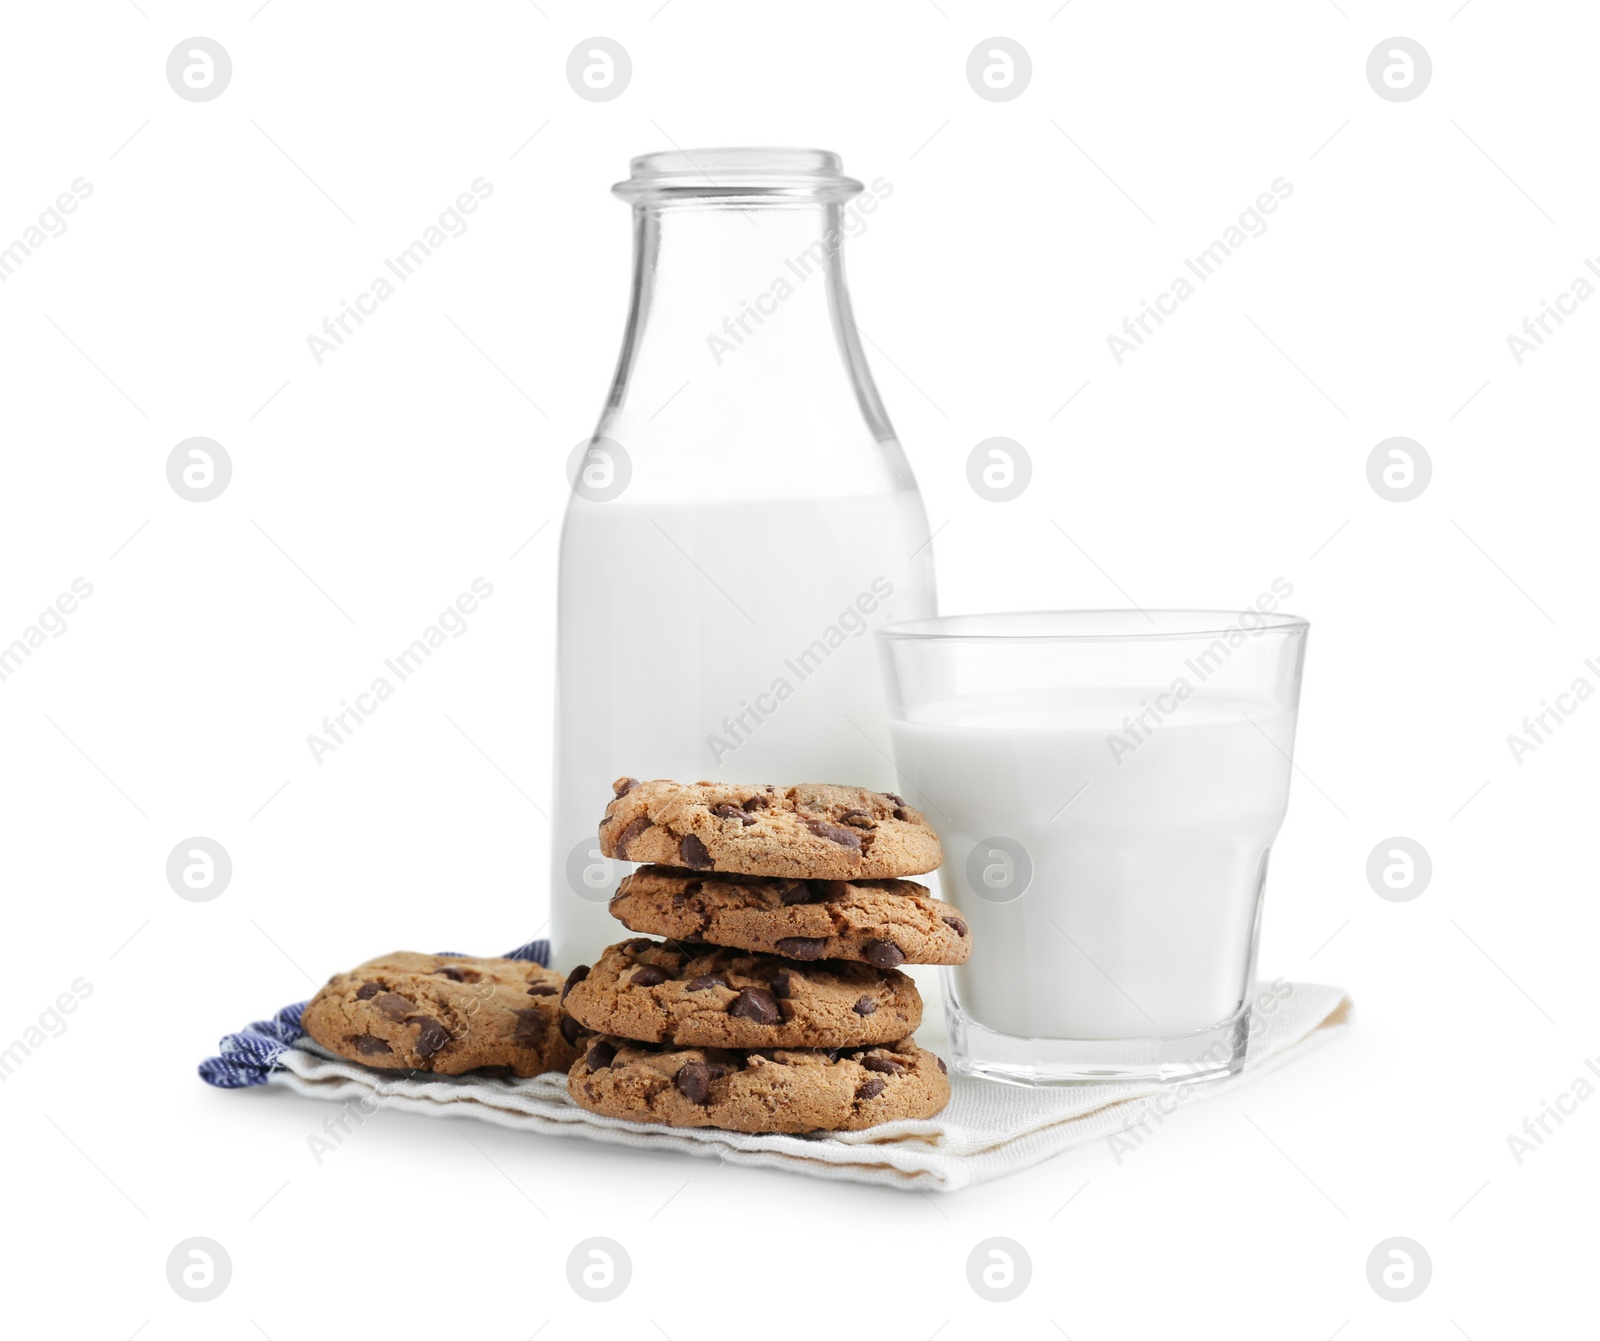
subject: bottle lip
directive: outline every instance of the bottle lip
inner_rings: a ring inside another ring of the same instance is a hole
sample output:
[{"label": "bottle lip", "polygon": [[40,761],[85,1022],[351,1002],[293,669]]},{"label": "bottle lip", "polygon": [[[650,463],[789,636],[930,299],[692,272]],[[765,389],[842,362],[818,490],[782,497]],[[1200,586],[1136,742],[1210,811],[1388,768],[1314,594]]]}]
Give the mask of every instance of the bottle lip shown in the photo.
[{"label": "bottle lip", "polygon": [[654,152],[632,158],[629,179],[612,187],[614,194],[635,204],[658,204],[733,201],[740,203],[842,201],[861,193],[862,183],[844,175],[839,154],[812,148],[762,147],[725,147]]}]

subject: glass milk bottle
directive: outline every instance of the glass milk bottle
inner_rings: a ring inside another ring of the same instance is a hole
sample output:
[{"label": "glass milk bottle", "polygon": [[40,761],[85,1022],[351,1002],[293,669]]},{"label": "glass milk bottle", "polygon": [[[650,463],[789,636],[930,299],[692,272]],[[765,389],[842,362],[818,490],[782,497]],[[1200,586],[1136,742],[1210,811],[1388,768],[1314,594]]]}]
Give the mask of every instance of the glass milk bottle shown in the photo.
[{"label": "glass milk bottle", "polygon": [[927,520],[916,485],[867,369],[844,281],[840,245],[865,230],[894,187],[881,177],[868,188],[842,174],[839,156],[816,150],[747,148],[658,153],[638,157],[614,192],[634,206],[634,269],[631,305],[615,378],[593,439],[573,450],[560,555],[551,935],[557,964],[578,963],[625,934],[606,906],[627,866],[600,857],[595,830],[619,775],[776,783],[834,781],[890,790],[894,785],[885,707],[870,629],[934,612],[934,581]]}]

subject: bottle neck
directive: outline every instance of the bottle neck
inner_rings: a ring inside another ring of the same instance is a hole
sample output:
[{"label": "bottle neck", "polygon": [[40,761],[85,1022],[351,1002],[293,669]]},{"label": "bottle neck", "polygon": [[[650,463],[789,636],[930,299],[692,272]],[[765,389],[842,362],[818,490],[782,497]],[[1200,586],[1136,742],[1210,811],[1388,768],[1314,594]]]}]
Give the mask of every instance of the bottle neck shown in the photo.
[{"label": "bottle neck", "polygon": [[619,365],[602,426],[620,438],[644,420],[659,432],[680,392],[691,400],[697,433],[753,432],[780,416],[837,427],[841,415],[854,416],[875,440],[892,441],[893,434],[863,357],[843,275],[842,248],[849,233],[861,231],[863,216],[833,200],[766,201],[701,199],[690,202],[642,202],[634,206],[635,263],[632,304]]}]

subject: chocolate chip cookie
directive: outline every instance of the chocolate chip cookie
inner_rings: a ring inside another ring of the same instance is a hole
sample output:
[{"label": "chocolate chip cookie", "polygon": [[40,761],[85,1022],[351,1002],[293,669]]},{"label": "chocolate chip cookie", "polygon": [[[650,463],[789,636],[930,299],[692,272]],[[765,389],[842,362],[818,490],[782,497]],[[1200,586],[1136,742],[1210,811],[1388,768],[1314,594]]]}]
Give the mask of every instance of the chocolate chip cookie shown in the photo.
[{"label": "chocolate chip cookie", "polygon": [[903,963],[956,965],[966,962],[970,947],[969,927],[955,908],[932,897],[924,886],[905,880],[849,881],[709,874],[704,876],[676,868],[651,864],[624,878],[609,909],[629,930],[692,942],[734,947],[801,960],[854,960],[888,970]]},{"label": "chocolate chip cookie", "polygon": [[396,952],[366,962],[350,972],[334,975],[305,1008],[300,1022],[312,1039],[331,1052],[372,1067],[456,1075],[468,1072],[523,1077],[571,1067],[586,1032],[563,1014],[560,1003],[562,976],[533,963],[497,958],[473,958]]},{"label": "chocolate chip cookie", "polygon": [[841,960],[806,964],[729,949],[637,939],[610,946],[592,968],[580,967],[569,977],[564,1004],[569,1014],[589,1030],[643,1041],[730,1048],[779,1047],[810,1048],[863,1047],[909,1037],[921,1022],[922,1002],[914,984],[905,974]]},{"label": "chocolate chip cookie", "polygon": [[939,1113],[949,1100],[950,1090],[943,1061],[907,1039],[868,1049],[833,1050],[780,1048],[750,1052],[657,1046],[604,1036],[595,1038],[569,1072],[568,1092],[580,1107],[602,1115],[679,1127],[712,1127],[748,1133],[786,1133],[857,1130],[900,1119],[924,1119]]},{"label": "chocolate chip cookie", "polygon": [[615,795],[598,830],[603,855],[643,863],[659,863],[702,872],[713,871],[784,877],[810,877],[847,880],[896,878],[933,871],[943,862],[939,840],[922,815],[897,796],[855,787],[819,784],[779,787],[700,782],[692,784],[622,778],[613,784]]}]

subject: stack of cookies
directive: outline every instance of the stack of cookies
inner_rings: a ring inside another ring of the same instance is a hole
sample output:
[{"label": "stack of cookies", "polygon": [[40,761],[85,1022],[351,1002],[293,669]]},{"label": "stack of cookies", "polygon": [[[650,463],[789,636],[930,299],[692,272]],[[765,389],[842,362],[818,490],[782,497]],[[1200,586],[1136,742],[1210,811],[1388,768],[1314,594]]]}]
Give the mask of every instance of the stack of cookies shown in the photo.
[{"label": "stack of cookies", "polygon": [[956,911],[904,877],[934,870],[943,859],[938,839],[921,815],[896,796],[840,785],[781,787],[623,779],[598,831],[604,856],[646,864],[623,880],[610,909],[628,929],[669,939],[631,939],[608,947],[593,966],[578,966],[566,979],[561,999],[569,1016],[593,1035],[569,1073],[568,1092],[584,1109],[615,1117],[686,1127],[713,1127],[746,1132],[853,1130],[896,1119],[932,1117],[950,1098],[945,1064],[911,1041],[923,1013],[920,993],[899,965],[963,963],[969,952],[969,928]]}]

